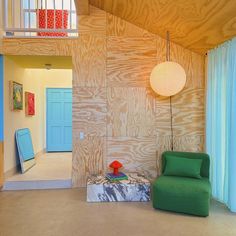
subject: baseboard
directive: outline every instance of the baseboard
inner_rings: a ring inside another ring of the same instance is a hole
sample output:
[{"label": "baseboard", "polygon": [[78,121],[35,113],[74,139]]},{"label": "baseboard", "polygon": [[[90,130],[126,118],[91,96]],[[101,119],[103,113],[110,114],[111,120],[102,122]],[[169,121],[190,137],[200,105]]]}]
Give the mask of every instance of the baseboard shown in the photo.
[{"label": "baseboard", "polygon": [[[18,173],[21,168],[19,163],[18,165],[9,170],[4,173],[4,180],[6,180],[11,177]],[[35,154],[35,160],[37,161],[46,151],[46,149],[44,149]]]},{"label": "baseboard", "polygon": [[62,180],[43,180],[25,181],[6,181],[2,190],[4,191],[23,190],[30,190],[49,189],[65,189],[69,188],[69,190],[72,186],[71,179],[66,179]]}]

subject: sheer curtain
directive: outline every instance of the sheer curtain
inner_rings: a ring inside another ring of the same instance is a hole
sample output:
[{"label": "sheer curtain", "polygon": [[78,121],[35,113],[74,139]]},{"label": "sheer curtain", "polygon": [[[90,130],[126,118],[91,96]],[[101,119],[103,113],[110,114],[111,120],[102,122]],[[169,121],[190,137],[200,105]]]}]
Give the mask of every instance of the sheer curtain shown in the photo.
[{"label": "sheer curtain", "polygon": [[236,38],[233,39],[208,52],[208,68],[207,89],[206,126],[206,149],[211,158],[211,175],[212,191],[213,197],[220,201],[225,203],[230,209],[232,211],[236,212]]}]

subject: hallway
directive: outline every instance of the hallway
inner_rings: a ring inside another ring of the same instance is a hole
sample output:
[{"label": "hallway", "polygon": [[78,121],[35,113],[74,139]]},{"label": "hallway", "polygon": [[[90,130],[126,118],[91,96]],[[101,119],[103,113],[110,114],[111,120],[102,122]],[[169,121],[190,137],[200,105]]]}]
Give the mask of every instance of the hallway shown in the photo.
[{"label": "hallway", "polygon": [[[23,174],[19,173],[7,179],[4,185],[4,190],[8,190],[31,189],[38,189],[36,188],[42,189],[46,188],[51,181],[52,185],[52,188],[59,188],[60,186],[54,184],[57,183],[67,183],[66,185],[62,185],[61,188],[68,186],[68,183],[71,183],[72,161],[72,152],[62,152],[60,153],[46,153],[44,154],[36,160],[36,165],[29,170]],[[38,185],[42,182],[42,186]]]}]

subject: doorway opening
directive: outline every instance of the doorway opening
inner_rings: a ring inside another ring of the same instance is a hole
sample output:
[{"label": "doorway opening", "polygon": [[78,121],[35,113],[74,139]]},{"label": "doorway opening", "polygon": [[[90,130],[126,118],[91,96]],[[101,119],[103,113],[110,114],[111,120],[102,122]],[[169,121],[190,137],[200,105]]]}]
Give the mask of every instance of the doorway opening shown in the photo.
[{"label": "doorway opening", "polygon": [[[5,181],[3,190],[45,189],[60,188],[71,188],[72,158],[72,61],[71,57],[26,56],[6,56],[4,59],[4,121],[4,171]],[[29,129],[33,146],[35,160],[25,173],[21,173],[21,167],[19,157],[18,148],[15,137],[16,130]],[[22,101],[22,105],[21,109],[15,109],[12,104],[12,100],[11,87],[9,87],[14,81],[22,87]]]}]

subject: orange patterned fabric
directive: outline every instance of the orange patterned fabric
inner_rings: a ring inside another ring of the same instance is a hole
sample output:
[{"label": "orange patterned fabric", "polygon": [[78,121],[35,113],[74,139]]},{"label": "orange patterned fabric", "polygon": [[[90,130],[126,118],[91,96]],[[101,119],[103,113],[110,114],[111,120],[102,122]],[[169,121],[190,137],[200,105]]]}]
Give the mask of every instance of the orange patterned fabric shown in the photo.
[{"label": "orange patterned fabric", "polygon": [[[54,25],[55,25],[55,29],[67,29],[68,25],[68,11],[66,10],[55,10],[55,11],[50,9],[48,10],[42,9],[37,11],[38,17],[38,28],[40,29],[44,29],[48,28],[49,29],[54,29]],[[38,32],[37,35],[40,36],[46,36],[63,37],[67,37],[69,33],[65,32]],[[47,24],[46,22],[46,18],[47,20]],[[46,23],[47,25],[47,27],[46,27]],[[64,23],[64,28],[63,26]],[[46,17],[47,14],[47,18]]]}]

